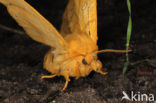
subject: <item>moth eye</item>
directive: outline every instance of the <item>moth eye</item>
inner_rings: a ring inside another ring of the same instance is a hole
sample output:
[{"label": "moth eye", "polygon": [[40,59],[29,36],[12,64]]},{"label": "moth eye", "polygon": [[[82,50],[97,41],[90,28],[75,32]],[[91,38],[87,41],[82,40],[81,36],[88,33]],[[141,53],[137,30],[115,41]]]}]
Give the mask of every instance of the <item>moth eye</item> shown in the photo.
[{"label": "moth eye", "polygon": [[86,65],[88,64],[86,60],[84,59],[82,59],[82,63]]}]

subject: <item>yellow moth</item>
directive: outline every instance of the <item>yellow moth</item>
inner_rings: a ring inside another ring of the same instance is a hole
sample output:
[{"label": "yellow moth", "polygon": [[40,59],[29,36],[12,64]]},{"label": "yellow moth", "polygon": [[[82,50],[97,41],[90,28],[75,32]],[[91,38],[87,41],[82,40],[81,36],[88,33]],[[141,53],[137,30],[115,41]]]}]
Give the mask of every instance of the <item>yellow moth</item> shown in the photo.
[{"label": "yellow moth", "polygon": [[69,0],[69,1],[65,10],[63,18],[63,21],[60,32],[57,31],[53,25],[46,20],[46,19],[24,0],[0,0],[0,4],[1,2],[7,9],[9,13],[16,21],[20,26],[24,28],[25,32],[34,40],[50,46],[51,48],[45,56],[44,63],[44,68],[52,74],[47,76],[43,76],[40,78],[52,78],[56,76],[64,76],[64,77],[66,81],[64,88],[61,90],[65,90],[70,80],[69,76],[70,77],[74,77],[77,79],[80,77],[88,76],[91,71],[95,71],[102,74],[107,74],[107,72],[104,72],[100,69],[102,69],[102,63],[98,60],[97,55],[97,53],[110,52],[126,52],[123,50],[117,50],[107,49],[98,51],[97,40],[98,39],[97,34],[97,1],[95,0]]}]

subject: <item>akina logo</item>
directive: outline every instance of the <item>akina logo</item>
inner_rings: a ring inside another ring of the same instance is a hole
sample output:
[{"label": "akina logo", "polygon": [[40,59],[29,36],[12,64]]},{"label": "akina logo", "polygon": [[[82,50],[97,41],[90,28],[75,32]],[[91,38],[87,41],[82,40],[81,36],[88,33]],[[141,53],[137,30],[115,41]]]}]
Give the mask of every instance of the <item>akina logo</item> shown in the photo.
[{"label": "akina logo", "polygon": [[123,93],[123,97],[122,97],[121,101],[125,99],[125,100],[132,101],[147,101],[151,102],[155,100],[154,95],[155,94],[142,94],[139,92],[135,93],[132,91],[131,90],[131,95],[128,95],[125,91],[121,92]]}]

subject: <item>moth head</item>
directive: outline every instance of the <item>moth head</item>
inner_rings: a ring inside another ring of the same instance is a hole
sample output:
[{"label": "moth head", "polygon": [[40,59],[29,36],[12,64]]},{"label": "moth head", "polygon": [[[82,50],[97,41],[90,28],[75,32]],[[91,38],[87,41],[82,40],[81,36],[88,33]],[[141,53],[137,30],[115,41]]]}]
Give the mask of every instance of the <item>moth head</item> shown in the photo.
[{"label": "moth head", "polygon": [[97,71],[101,69],[102,67],[102,63],[98,60],[97,55],[97,54],[95,51],[93,52],[82,54],[78,54],[70,58],[71,61],[69,65],[71,65],[71,68],[72,66],[74,71],[75,69],[73,68],[78,67],[78,69],[80,73],[81,76],[86,76],[87,75],[92,71]]},{"label": "moth head", "polygon": [[86,55],[82,58],[81,63],[85,66],[89,66],[92,70],[97,71],[102,68],[102,63],[98,60],[97,55],[97,53],[95,52],[91,52],[93,53],[90,53]]},{"label": "moth head", "polygon": [[102,53],[109,52],[122,53],[129,52],[132,50],[125,51],[127,50],[121,50],[107,49],[103,49],[105,50],[94,51],[88,54],[83,57],[81,63],[82,61],[82,64],[87,66],[88,64],[90,66],[92,70],[97,71],[98,71],[102,68],[102,64],[100,60],[98,60],[97,55],[97,54]]}]

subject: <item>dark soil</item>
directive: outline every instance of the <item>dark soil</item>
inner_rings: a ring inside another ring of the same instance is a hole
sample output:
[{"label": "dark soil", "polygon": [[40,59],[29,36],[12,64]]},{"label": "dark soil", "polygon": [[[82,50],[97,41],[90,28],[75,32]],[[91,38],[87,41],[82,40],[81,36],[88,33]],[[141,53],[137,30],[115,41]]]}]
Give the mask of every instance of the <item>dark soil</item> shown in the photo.
[{"label": "dark soil", "polygon": [[[122,71],[125,60],[125,54],[120,54],[110,53],[100,54],[99,57],[103,64],[103,71],[107,71],[110,72],[106,76],[93,72],[87,77],[76,80],[72,78],[65,92],[60,92],[64,85],[65,81],[63,77],[58,77],[51,79],[40,79],[41,75],[50,74],[43,69],[43,59],[46,52],[48,51],[49,47],[34,41],[26,35],[21,35],[11,32],[0,29],[0,97],[0,103],[5,103],[73,103],[130,103],[128,100],[121,101],[122,95],[123,97],[122,91],[126,91],[130,95],[131,91],[150,94],[151,93],[156,96],[156,78],[155,80],[156,72],[156,18],[156,0],[132,0],[132,7],[133,29],[130,47],[133,51],[129,55],[130,59],[130,63],[134,64],[129,66],[124,81],[123,78]],[[118,1],[120,0],[98,0],[98,35],[99,39],[98,41],[99,49],[111,48],[116,49],[125,49],[126,38],[126,34],[128,18],[128,13],[126,5],[126,0]],[[62,14],[67,3],[67,0],[27,0],[32,5],[52,23],[59,30],[61,23]],[[0,24],[13,28],[20,30],[22,30],[16,23],[8,14],[4,6],[0,5]]]}]

